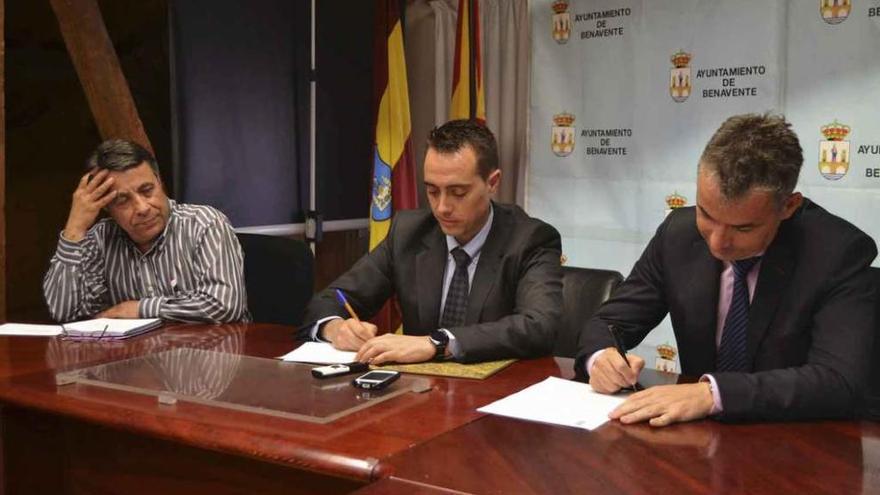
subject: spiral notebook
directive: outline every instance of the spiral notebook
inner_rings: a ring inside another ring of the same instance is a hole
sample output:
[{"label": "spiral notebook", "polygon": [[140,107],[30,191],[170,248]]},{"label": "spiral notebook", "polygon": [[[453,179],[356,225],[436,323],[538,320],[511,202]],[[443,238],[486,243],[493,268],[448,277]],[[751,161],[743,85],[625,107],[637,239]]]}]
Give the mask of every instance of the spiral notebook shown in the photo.
[{"label": "spiral notebook", "polygon": [[130,338],[155,329],[161,326],[162,322],[160,318],[138,319],[121,319],[99,318],[69,323],[63,325],[62,337],[73,339],[103,339],[116,340]]}]

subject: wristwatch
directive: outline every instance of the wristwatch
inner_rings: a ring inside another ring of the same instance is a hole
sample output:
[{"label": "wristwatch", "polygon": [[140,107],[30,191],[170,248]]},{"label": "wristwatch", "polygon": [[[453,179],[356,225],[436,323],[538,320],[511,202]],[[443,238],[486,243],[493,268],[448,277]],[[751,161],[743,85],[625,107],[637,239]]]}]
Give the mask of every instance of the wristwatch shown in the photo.
[{"label": "wristwatch", "polygon": [[438,329],[431,332],[429,336],[429,341],[435,346],[435,352],[434,359],[443,359],[445,356],[445,352],[450,339],[449,334],[443,329]]}]

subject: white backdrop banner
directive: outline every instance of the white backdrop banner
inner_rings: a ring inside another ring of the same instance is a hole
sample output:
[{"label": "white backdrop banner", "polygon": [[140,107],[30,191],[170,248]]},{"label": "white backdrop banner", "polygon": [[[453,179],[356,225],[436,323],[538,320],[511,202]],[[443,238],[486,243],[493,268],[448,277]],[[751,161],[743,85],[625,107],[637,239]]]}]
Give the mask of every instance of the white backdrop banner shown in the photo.
[{"label": "white backdrop banner", "polygon": [[[825,208],[853,222],[876,239],[880,239],[880,117],[880,0],[535,0],[531,2],[532,52],[530,139],[527,203],[529,213],[555,225],[561,232],[568,265],[615,269],[626,275],[669,209],[694,203],[698,156],[713,132],[728,116],[749,112],[783,113],[792,123],[806,154],[798,189]],[[668,318],[637,350],[651,365],[664,366],[675,344]]]}]

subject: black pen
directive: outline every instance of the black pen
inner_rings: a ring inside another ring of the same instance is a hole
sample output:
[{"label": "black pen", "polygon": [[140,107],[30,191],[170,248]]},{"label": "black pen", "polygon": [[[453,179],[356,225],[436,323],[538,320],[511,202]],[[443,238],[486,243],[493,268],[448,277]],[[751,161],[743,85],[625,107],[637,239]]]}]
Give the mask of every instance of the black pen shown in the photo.
[{"label": "black pen", "polygon": [[[608,323],[607,327],[611,335],[615,345],[615,347],[619,354],[630,369],[632,369],[630,365],[626,356],[626,350],[622,339],[620,336],[618,331],[614,325]],[[637,382],[632,385],[632,390],[637,391],[641,390],[644,388]]]}]

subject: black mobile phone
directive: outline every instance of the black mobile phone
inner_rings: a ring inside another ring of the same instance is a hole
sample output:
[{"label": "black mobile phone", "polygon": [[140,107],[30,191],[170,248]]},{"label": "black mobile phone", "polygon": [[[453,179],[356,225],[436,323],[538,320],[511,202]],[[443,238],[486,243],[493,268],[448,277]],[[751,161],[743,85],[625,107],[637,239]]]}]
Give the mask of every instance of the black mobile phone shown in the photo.
[{"label": "black mobile phone", "polygon": [[364,374],[356,378],[352,381],[352,385],[358,388],[370,390],[380,390],[385,388],[399,378],[400,373],[396,371],[387,371],[375,370]]}]

